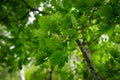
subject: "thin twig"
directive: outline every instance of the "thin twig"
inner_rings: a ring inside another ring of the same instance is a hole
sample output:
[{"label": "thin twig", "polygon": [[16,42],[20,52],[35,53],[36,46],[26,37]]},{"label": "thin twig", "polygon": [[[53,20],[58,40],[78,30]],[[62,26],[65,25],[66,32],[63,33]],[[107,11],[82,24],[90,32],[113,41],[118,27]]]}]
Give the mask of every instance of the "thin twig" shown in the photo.
[{"label": "thin twig", "polygon": [[24,0],[23,1],[25,4],[29,9],[34,9]]},{"label": "thin twig", "polygon": [[98,38],[103,34],[99,34],[97,37],[89,42],[88,41],[88,46],[91,46],[97,39],[98,41]]}]

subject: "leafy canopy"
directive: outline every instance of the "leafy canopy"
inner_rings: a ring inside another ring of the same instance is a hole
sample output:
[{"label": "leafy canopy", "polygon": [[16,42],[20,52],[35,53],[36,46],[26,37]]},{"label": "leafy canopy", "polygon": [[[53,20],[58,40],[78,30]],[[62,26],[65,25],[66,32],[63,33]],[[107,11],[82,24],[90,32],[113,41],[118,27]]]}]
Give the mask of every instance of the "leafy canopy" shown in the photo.
[{"label": "leafy canopy", "polygon": [[[50,64],[54,66],[58,66],[61,68],[66,64],[64,63],[68,63],[71,55],[74,54],[73,51],[77,50],[76,54],[80,54],[80,52],[78,52],[78,47],[76,43],[76,39],[80,39],[83,43],[87,51],[91,53],[91,59],[95,68],[98,72],[102,78],[108,79],[106,80],[115,79],[119,79],[120,77],[120,72],[119,74],[120,69],[119,65],[120,57],[119,52],[120,54],[120,1],[118,0],[18,0],[20,1],[12,0],[2,0],[0,3],[0,10],[1,8],[0,15],[0,66],[5,67],[10,67],[10,71],[16,70],[20,68],[22,64],[27,64],[32,61],[35,61],[36,66],[37,65],[41,65],[41,64],[46,62],[46,61],[50,62]],[[82,70],[77,70],[82,67],[81,66],[83,67],[86,63],[79,62],[79,65],[75,64],[73,65],[77,65],[76,74],[82,72]],[[32,13],[35,19],[32,23],[28,23],[29,20],[32,15],[28,13]],[[80,59],[84,56],[79,56]],[[42,8],[42,10],[39,9]]]}]

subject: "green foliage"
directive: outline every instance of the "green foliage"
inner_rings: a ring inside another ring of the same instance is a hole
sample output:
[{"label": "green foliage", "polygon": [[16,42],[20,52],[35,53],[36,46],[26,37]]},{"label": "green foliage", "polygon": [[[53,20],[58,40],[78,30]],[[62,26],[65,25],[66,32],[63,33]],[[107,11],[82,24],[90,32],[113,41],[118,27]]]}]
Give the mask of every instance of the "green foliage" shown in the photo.
[{"label": "green foliage", "polygon": [[64,66],[64,65],[68,60],[68,56],[66,52],[67,51],[62,50],[64,51],[55,51],[51,56],[50,60],[52,65],[58,65],[59,68],[60,66],[60,68]]},{"label": "green foliage", "polygon": [[112,13],[112,7],[109,5],[103,5],[101,6],[100,7],[98,11],[98,15],[101,17],[105,17],[110,18],[108,17],[112,16],[113,11]]},{"label": "green foliage", "polygon": [[[75,41],[79,38],[82,42],[87,51],[89,56],[93,63],[93,65],[100,76],[102,78],[106,80],[116,80],[120,79],[119,74],[120,76],[120,69],[119,65],[120,57],[119,53],[120,53],[120,0],[18,0],[20,1],[12,0],[2,0],[0,3],[0,10],[1,8],[0,15],[0,67],[3,67],[3,69],[9,68],[8,72],[11,72],[20,69],[23,64],[26,65],[33,62],[31,69],[35,69],[32,71],[26,70],[26,74],[28,74],[26,80],[48,80],[50,75],[51,65],[53,68],[53,80],[84,80],[85,77],[91,80],[93,79],[88,67],[82,56],[81,52],[78,52],[78,47]],[[29,23],[30,16],[34,16],[35,20],[33,22]],[[41,5],[42,9],[43,10],[39,10]]]}]

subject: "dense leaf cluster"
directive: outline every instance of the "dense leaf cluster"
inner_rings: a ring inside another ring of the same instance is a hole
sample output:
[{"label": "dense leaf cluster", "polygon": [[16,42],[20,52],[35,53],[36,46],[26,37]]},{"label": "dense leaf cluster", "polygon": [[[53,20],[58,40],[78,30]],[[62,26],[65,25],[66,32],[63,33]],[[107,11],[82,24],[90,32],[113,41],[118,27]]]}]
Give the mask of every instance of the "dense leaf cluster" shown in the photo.
[{"label": "dense leaf cluster", "polygon": [[[120,79],[120,54],[120,0],[18,0],[20,1],[12,0],[2,0],[0,3],[0,10],[1,8],[0,17],[0,67],[10,67],[10,71],[16,70],[21,68],[22,64],[26,65],[30,62],[35,62],[36,65],[43,65],[47,62],[54,67],[56,77],[59,76],[58,73],[63,76],[60,78],[67,80],[71,78],[71,80],[78,79],[76,78],[83,79],[88,78],[92,80],[92,76],[89,70],[88,71],[88,66],[82,57],[77,45],[76,40],[79,39],[82,41],[84,46],[87,51],[89,56],[93,63],[93,65],[102,79],[109,80],[116,80]],[[66,68],[70,65],[66,64],[67,63],[72,64],[70,63],[71,57],[75,54],[78,56],[73,59],[74,71],[70,71]],[[31,23],[29,23],[30,16],[34,16],[35,20]],[[65,76],[61,74],[71,75],[65,78]],[[68,70],[65,74],[64,70]],[[42,8],[42,10],[39,9]],[[32,13],[32,15],[29,14]],[[58,69],[61,68],[61,70]],[[56,79],[54,75],[55,80]]]}]

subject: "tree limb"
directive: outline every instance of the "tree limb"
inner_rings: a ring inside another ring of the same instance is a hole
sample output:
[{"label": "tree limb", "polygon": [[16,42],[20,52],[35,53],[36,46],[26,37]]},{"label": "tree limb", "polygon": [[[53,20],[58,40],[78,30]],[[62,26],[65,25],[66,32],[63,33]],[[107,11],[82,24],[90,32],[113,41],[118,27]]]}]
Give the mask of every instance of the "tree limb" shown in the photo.
[{"label": "tree limb", "polygon": [[88,41],[88,46],[91,47],[91,45],[97,41],[102,34],[99,34],[97,37],[89,42]]},{"label": "tree limb", "polygon": [[88,57],[86,49],[85,49],[83,44],[82,43],[78,38],[76,41],[76,42],[78,45],[86,61],[91,72],[94,79],[95,80],[101,80],[101,79],[98,75],[92,64],[92,63],[89,57]]},{"label": "tree limb", "polygon": [[30,11],[37,11],[41,14],[48,15],[50,15],[50,13],[42,11],[38,10],[40,9],[33,8],[24,0],[23,1],[27,7],[28,9],[29,7]]},{"label": "tree limb", "polygon": [[51,68],[49,80],[53,80],[53,76],[52,78],[53,74],[53,66],[51,66]]},{"label": "tree limb", "polygon": [[50,13],[43,11],[41,11],[37,9],[32,8],[34,9],[29,10],[32,11],[37,11],[41,14],[48,15],[50,15]]}]

